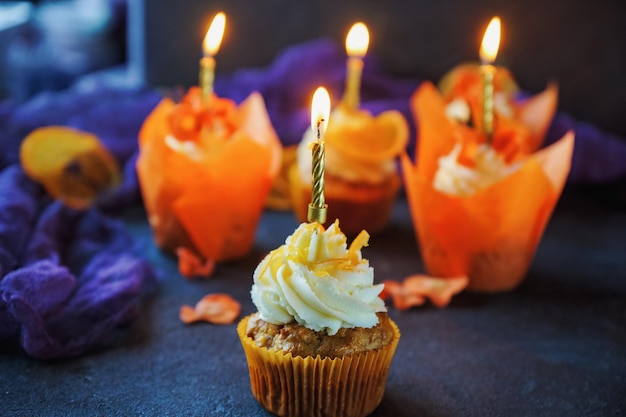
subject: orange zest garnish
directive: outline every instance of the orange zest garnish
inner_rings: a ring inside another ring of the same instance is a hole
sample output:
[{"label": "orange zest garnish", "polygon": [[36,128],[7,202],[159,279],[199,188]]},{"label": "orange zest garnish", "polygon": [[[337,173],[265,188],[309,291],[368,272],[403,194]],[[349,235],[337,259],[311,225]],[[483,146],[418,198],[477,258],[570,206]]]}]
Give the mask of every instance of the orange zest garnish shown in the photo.
[{"label": "orange zest garnish", "polygon": [[229,324],[233,323],[240,313],[241,308],[240,303],[227,294],[217,293],[204,296],[196,305],[195,308],[187,305],[183,305],[180,310],[179,315],[180,319],[186,324],[201,321],[205,321],[216,324]]},{"label": "orange zest garnish", "polygon": [[458,163],[472,169],[476,164],[475,160],[481,138],[470,129],[464,126],[456,126],[457,139],[461,146],[461,150],[457,158]]},{"label": "orange zest garnish", "polygon": [[231,136],[238,126],[236,114],[237,113],[235,104],[232,100],[225,98],[219,98],[214,95],[209,107],[203,116],[203,123],[206,125],[212,130],[227,137]]},{"label": "orange zest garnish", "polygon": [[202,126],[200,118],[201,112],[199,112],[189,103],[182,102],[173,108],[172,112],[168,116],[168,121],[173,135],[180,140],[194,140],[200,132]]},{"label": "orange zest garnish", "polygon": [[384,290],[381,294],[381,298],[386,299],[392,298],[393,306],[399,310],[406,310],[414,306],[424,305],[425,299],[429,299],[433,305],[441,308],[447,306],[454,295],[460,292],[467,287],[469,281],[467,276],[462,276],[450,278],[441,278],[418,274],[407,277],[402,283],[391,280],[386,280],[383,282],[385,286]]},{"label": "orange zest garnish", "polygon": [[364,230],[362,230],[353,241],[350,246],[348,252],[348,257],[353,263],[358,262],[358,256],[357,252],[362,248],[368,246],[369,242],[369,238],[370,236],[368,232]]}]

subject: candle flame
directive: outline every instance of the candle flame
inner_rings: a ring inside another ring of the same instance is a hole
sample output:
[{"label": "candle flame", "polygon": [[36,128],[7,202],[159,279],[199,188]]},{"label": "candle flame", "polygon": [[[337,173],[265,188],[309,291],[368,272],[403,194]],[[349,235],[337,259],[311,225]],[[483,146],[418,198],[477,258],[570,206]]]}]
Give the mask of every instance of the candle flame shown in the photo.
[{"label": "candle flame", "polygon": [[218,52],[222,39],[224,31],[226,19],[224,12],[218,12],[213,19],[210,26],[204,39],[203,46],[205,56],[214,56]]},{"label": "candle flame", "polygon": [[480,53],[480,58],[483,63],[490,64],[495,61],[498,51],[500,42],[501,30],[501,23],[499,17],[493,17],[490,22],[486,30],[481,44]]},{"label": "candle flame", "polygon": [[314,132],[317,132],[318,139],[322,139],[327,127],[331,107],[330,98],[327,90],[323,87],[318,87],[313,96],[311,110],[311,126]]},{"label": "candle flame", "polygon": [[346,46],[347,54],[351,57],[355,57],[360,58],[364,57],[367,52],[369,44],[369,33],[365,23],[359,22],[353,25],[349,31],[346,38]]}]

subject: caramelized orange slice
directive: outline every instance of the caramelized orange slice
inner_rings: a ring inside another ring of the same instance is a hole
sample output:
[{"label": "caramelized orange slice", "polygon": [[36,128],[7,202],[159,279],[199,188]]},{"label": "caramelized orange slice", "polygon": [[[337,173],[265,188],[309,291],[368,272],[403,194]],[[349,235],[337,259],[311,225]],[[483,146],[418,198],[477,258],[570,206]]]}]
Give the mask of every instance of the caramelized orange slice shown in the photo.
[{"label": "caramelized orange slice", "polygon": [[362,110],[353,110],[349,111],[340,107],[331,114],[325,138],[326,143],[349,157],[365,161],[380,161],[396,157],[403,152],[408,141],[409,131],[408,125],[404,117],[400,112],[393,110],[386,111],[376,116],[372,116],[369,112]]},{"label": "caramelized orange slice", "polygon": [[36,129],[24,139],[20,151],[20,159],[23,169],[30,178],[42,184],[46,190],[52,197],[60,200],[69,207],[83,209],[90,205],[99,193],[118,184],[120,180],[120,172],[117,162],[95,135],[68,127],[58,126],[50,126]]}]

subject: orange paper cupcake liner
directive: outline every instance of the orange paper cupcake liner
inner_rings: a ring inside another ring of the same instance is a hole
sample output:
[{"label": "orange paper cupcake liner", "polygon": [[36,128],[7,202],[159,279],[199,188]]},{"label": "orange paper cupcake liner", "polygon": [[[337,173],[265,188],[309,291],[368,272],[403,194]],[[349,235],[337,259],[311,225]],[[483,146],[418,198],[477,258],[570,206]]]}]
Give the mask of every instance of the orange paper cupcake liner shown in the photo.
[{"label": "orange paper cupcake liner", "polygon": [[196,151],[174,149],[165,139],[172,132],[169,118],[177,104],[165,98],[147,118],[139,134],[140,154],[137,163],[137,171],[144,203],[157,245],[166,251],[173,252],[180,247],[189,248],[204,259],[211,261],[225,261],[239,258],[247,254],[253,243],[257,225],[273,181],[280,167],[282,148],[267,115],[262,97],[254,92],[234,111],[238,124],[237,129],[224,138],[219,137],[182,142],[183,146],[197,147]]},{"label": "orange paper cupcake liner", "polygon": [[483,292],[499,292],[513,289],[524,279],[548,221],[564,186],[570,168],[575,136],[571,131],[554,144],[525,158],[518,170],[491,186],[468,197],[449,196],[434,189],[432,184],[438,158],[449,152],[454,144],[454,125],[445,117],[445,103],[431,84],[425,83],[412,98],[413,110],[419,121],[419,138],[418,163],[414,166],[406,153],[401,159],[406,189],[414,225],[426,268],[431,275],[446,277],[465,275],[469,277],[468,289]]},{"label": "orange paper cupcake liner", "polygon": [[388,373],[400,336],[397,326],[390,320],[395,335],[389,345],[380,349],[334,359],[308,356],[304,358],[279,351],[273,351],[263,347],[258,347],[246,333],[249,316],[243,319],[237,327],[237,332],[242,344],[248,364],[252,393],[257,400],[265,409],[279,416],[292,417],[357,417],[369,415],[380,403],[383,397]]}]

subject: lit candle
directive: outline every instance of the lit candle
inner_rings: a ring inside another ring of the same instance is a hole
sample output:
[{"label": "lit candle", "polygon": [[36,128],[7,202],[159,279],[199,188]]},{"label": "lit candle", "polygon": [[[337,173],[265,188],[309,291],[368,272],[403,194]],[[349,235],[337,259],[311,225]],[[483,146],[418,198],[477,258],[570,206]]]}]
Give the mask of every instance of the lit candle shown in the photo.
[{"label": "lit candle", "polygon": [[359,105],[359,95],[361,76],[363,65],[363,58],[367,52],[369,41],[369,35],[367,27],[363,23],[359,22],[352,26],[346,38],[346,50],[348,55],[345,91],[343,99],[344,105],[350,109],[356,109]]},{"label": "lit candle", "polygon": [[492,65],[496,58],[500,42],[501,23],[499,17],[494,17],[490,22],[483,37],[480,50],[481,68],[481,72],[483,80],[483,130],[487,137],[487,141],[490,142],[493,134],[494,114],[494,81],[496,68]]},{"label": "lit candle", "polygon": [[311,110],[311,127],[316,137],[312,150],[312,201],[309,205],[307,218],[309,222],[317,222],[321,224],[325,223],[327,205],[325,204],[324,191],[324,136],[328,122],[331,107],[329,94],[325,88],[319,87],[315,92],[313,96]]},{"label": "lit candle", "polygon": [[219,12],[213,19],[211,24],[204,39],[203,46],[203,56],[200,61],[200,66],[199,81],[204,101],[208,102],[213,93],[213,84],[216,64],[214,57],[218,51],[222,40],[225,26],[225,13]]}]

